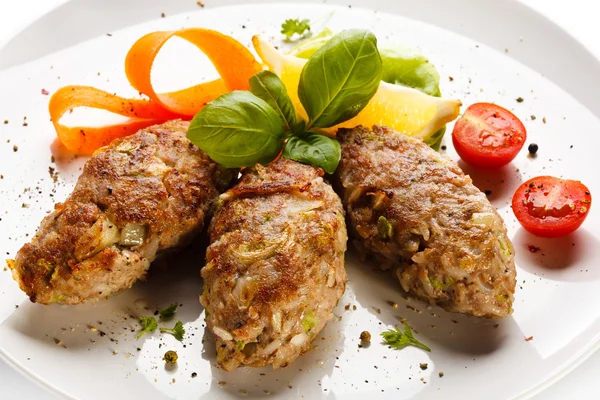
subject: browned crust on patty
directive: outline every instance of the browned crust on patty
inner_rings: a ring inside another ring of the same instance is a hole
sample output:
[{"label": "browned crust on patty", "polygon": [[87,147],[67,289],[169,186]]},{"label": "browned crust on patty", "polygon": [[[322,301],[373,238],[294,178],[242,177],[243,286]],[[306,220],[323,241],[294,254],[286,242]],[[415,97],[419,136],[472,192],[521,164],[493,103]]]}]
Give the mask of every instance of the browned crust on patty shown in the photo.
[{"label": "browned crust on patty", "polygon": [[440,305],[447,310],[492,318],[508,316],[511,312],[515,285],[514,251],[502,219],[483,193],[474,186],[470,178],[452,161],[436,152],[420,140],[406,136],[385,127],[375,126],[371,129],[361,127],[339,130],[337,135],[342,147],[342,159],[337,172],[343,200],[349,219],[350,231],[360,249],[374,256],[383,267],[394,267],[404,290],[427,302]]},{"label": "browned crust on patty", "polygon": [[[33,302],[75,304],[93,299],[102,298],[129,287],[138,279],[144,276],[150,264],[161,251],[184,244],[203,228],[205,216],[213,202],[231,179],[231,173],[219,167],[185,137],[189,123],[182,121],[173,121],[144,129],[133,135],[114,141],[109,145],[98,150],[87,162],[72,193],[64,203],[57,204],[53,213],[44,218],[34,238],[17,253],[14,266],[14,277]],[[137,227],[143,231],[141,244],[125,245],[121,237],[124,227]]]},{"label": "browned crust on patty", "polygon": [[[232,370],[240,365],[261,366],[272,364],[275,368],[286,366],[308,349],[312,340],[332,316],[332,311],[345,289],[344,254],[347,240],[343,212],[340,199],[322,178],[322,170],[286,159],[282,159],[265,167],[259,166],[245,171],[239,184],[221,196],[220,205],[211,223],[211,244],[207,251],[207,264],[202,270],[205,288],[201,301],[206,308],[206,322],[216,337],[218,363],[223,369]],[[301,322],[312,314],[316,320],[314,326],[307,332]]]}]

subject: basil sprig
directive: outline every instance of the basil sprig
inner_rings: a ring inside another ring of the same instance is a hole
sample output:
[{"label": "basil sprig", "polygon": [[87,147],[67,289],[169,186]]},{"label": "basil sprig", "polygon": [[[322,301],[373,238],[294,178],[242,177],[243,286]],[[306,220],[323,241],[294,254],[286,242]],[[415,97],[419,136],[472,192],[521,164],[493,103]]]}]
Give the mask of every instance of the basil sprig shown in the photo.
[{"label": "basil sprig", "polygon": [[340,144],[334,139],[311,130],[330,127],[356,116],[368,103],[377,91],[382,75],[382,63],[375,36],[367,30],[348,30],[336,35],[310,57],[301,74],[298,93],[301,102],[308,114],[308,121],[298,120],[293,104],[283,83],[274,73],[267,71],[258,72],[249,80],[251,92],[237,91],[225,94],[205,106],[191,121],[187,137],[217,163],[229,168],[251,167],[258,163],[265,164],[275,159],[283,149],[283,157],[322,168],[327,173],[334,173],[341,156]]},{"label": "basil sprig", "polygon": [[371,31],[354,29],[341,32],[336,35],[310,57],[302,71],[298,91],[299,98],[309,117],[307,129],[314,127],[323,128],[332,126],[350,119],[358,114],[367,104],[377,91],[382,75],[382,62],[377,47],[377,39]]},{"label": "basil sprig", "polygon": [[206,153],[211,159],[227,168],[237,168],[270,162],[278,155],[284,142],[282,125],[279,115],[267,102],[247,91],[233,91],[219,97],[205,106],[191,121],[187,134],[188,139]]},{"label": "basil sprig", "polygon": [[283,83],[275,73],[268,71],[261,71],[252,77],[249,82],[252,93],[266,102],[278,113],[283,122],[284,131],[289,132],[293,131],[296,124],[296,113],[292,102]]},{"label": "basil sprig", "polygon": [[[408,86],[419,90],[429,95],[437,97],[441,96],[439,85],[440,77],[434,65],[424,56],[414,49],[406,46],[393,46],[395,47],[380,48],[379,50],[382,61],[382,81],[394,84]],[[301,58],[308,58],[312,55],[319,49],[331,38],[332,34],[330,30],[326,29],[310,39],[304,41],[298,45],[293,49],[291,54]],[[424,142],[437,151],[440,147],[446,128],[444,127],[423,140]]]}]

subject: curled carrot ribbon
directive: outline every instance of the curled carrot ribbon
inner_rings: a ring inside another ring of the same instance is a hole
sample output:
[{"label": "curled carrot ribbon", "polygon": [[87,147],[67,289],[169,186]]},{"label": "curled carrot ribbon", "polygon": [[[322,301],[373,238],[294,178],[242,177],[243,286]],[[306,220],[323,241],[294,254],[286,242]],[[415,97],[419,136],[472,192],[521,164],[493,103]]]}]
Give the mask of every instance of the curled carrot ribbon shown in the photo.
[{"label": "curled carrot ribbon", "polygon": [[[49,112],[59,139],[69,150],[82,154],[90,154],[97,149],[108,144],[116,138],[132,134],[145,127],[177,118],[190,119],[208,103],[222,94],[234,90],[249,90],[249,78],[262,69],[250,51],[244,46],[231,37],[212,30],[197,28],[190,28],[177,31],[155,32],[147,34],[138,40],[128,52],[125,62],[125,71],[130,84],[138,91],[147,96],[149,100],[124,98],[89,86],[66,86],[54,93],[49,103]],[[210,59],[220,76],[218,79],[177,91],[165,93],[155,93],[151,81],[151,71],[153,63],[162,46],[173,36],[177,36],[190,42],[196,46]],[[68,127],[60,123],[61,117],[67,112],[77,107],[90,107],[108,111],[130,118],[123,123],[99,127]]]}]

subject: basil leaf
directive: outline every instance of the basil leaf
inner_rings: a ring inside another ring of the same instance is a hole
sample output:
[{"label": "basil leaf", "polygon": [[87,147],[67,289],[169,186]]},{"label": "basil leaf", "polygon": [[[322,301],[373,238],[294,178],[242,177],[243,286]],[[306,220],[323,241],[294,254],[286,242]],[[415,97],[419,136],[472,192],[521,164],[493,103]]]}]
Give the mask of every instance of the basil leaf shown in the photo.
[{"label": "basil leaf", "polygon": [[[440,77],[434,65],[429,62],[429,60],[417,51],[407,46],[395,46],[392,48],[384,48],[379,50],[382,61],[382,80],[388,83],[395,84],[399,84],[417,89],[427,94],[437,97],[441,96],[439,85]],[[289,54],[302,58],[308,58],[314,54],[331,37],[331,30],[325,30],[318,35],[296,46]],[[446,130],[445,127],[439,130],[423,141],[438,152]]]},{"label": "basil leaf", "polygon": [[344,31],[336,35],[312,55],[302,70],[298,90],[299,98],[309,117],[308,130],[314,127],[329,127],[345,121],[357,115],[367,104],[377,91],[382,76],[382,62],[377,47],[377,39],[370,31],[353,29]]},{"label": "basil leaf", "polygon": [[295,136],[290,138],[285,145],[283,153],[283,157],[322,168],[326,173],[333,174],[338,166],[341,156],[341,148],[339,142],[332,138],[312,132],[308,132],[308,134],[304,137]]},{"label": "basil leaf", "polygon": [[292,128],[292,134],[298,136],[304,134],[306,131],[306,122],[303,120],[299,120]]},{"label": "basil leaf", "polygon": [[[382,61],[382,80],[388,83],[408,86],[422,91],[427,94],[437,97],[441,95],[439,85],[440,77],[434,65],[429,62],[429,60],[417,51],[407,46],[395,46],[392,48],[380,48],[379,50]],[[308,58],[316,52],[331,37],[331,31],[327,30],[316,36],[300,44],[291,50],[289,54],[301,58]]]},{"label": "basil leaf", "polygon": [[432,96],[441,97],[439,86],[440,77],[435,67],[431,64],[427,58],[410,48],[398,46],[392,49],[384,49],[380,50],[383,67],[382,80],[388,83],[394,84],[398,84],[414,88]]},{"label": "basil leaf", "polygon": [[285,86],[278,76],[272,72],[268,71],[261,71],[250,78],[249,82],[251,92],[255,95],[263,100],[267,103],[278,113],[284,124],[284,130],[289,132],[293,130],[296,123],[296,115],[294,106],[288,94]]},{"label": "basil leaf", "polygon": [[188,139],[206,153],[211,159],[227,168],[251,167],[258,163],[265,164],[276,158],[280,151],[283,144],[283,129],[281,119],[275,110],[263,100],[246,91],[233,91],[219,97],[205,106],[192,120],[187,135]]}]

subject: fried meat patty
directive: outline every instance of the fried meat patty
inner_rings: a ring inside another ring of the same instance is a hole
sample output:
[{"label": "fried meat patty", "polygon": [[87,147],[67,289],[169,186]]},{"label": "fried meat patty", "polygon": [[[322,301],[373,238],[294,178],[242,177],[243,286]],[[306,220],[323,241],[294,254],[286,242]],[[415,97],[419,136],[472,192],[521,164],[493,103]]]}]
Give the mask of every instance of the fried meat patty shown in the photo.
[{"label": "fried meat patty", "polygon": [[281,159],[267,166],[258,166],[244,171],[240,183],[220,197],[218,209],[210,225],[210,245],[207,251],[207,263],[200,273],[204,279],[204,291],[200,299],[206,310],[206,323],[215,336],[218,364],[224,369],[230,371],[241,365],[258,367],[272,364],[274,368],[285,367],[310,348],[310,344],[332,316],[332,311],[345,290],[346,273],[344,264],[347,236],[341,201],[330,186],[322,180],[323,170],[285,159]]},{"label": "fried meat patty", "polygon": [[449,311],[490,318],[505,317],[511,313],[515,283],[514,251],[502,219],[483,193],[474,186],[470,178],[450,159],[441,155],[419,140],[398,133],[388,128],[375,126],[372,130],[361,126],[353,129],[340,129],[337,134],[342,146],[342,159],[337,172],[342,197],[349,221],[351,235],[363,253],[373,255],[385,268],[393,267],[403,289],[415,296],[432,304],[437,304]]},{"label": "fried meat patty", "polygon": [[205,217],[213,202],[232,180],[232,173],[220,167],[185,138],[189,122],[172,121],[142,130],[131,136],[115,140],[109,145],[98,150],[87,162],[73,192],[64,203],[56,204],[54,212],[44,218],[34,238],[19,250],[13,266],[13,276],[32,301],[44,304],[56,303],[73,304],[104,297],[130,287],[137,280],[145,276],[150,264],[162,251],[184,244],[203,228]]}]

